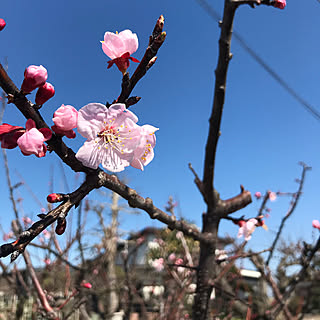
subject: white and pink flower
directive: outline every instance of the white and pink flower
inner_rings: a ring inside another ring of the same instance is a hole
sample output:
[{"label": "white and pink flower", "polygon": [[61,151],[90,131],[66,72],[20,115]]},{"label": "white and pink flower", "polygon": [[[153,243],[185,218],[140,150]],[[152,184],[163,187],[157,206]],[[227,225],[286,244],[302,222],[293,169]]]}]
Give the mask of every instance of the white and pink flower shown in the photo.
[{"label": "white and pink flower", "polygon": [[254,231],[258,222],[256,219],[250,219],[247,221],[242,220],[238,223],[240,227],[238,233],[237,237],[239,238],[244,237],[246,241],[249,241],[251,239],[251,235]]},{"label": "white and pink flower", "polygon": [[151,260],[150,259],[149,263],[156,271],[161,272],[164,268],[164,259],[162,258],[157,258],[159,259]]},{"label": "white and pink flower", "polygon": [[131,111],[127,110],[124,104],[112,104],[109,108],[99,103],[90,103],[78,111],[78,124],[77,129],[80,134],[87,139],[83,146],[77,151],[76,158],[86,166],[95,169],[101,164],[107,170],[114,172],[119,172],[129,165],[142,170],[154,157],[153,149],[156,143],[156,139],[154,133],[159,129],[149,125],[140,126],[136,124],[139,119]]},{"label": "white and pink flower", "polygon": [[130,64],[130,60],[136,62],[141,62],[130,55],[138,50],[138,39],[137,35],[133,33],[129,30],[125,30],[119,33],[106,32],[104,36],[104,41],[101,41],[103,50],[106,55],[112,60],[108,62],[108,69],[114,64],[116,64],[119,70],[124,74],[129,66]]},{"label": "white and pink flower", "polygon": [[317,220],[313,220],[312,223],[313,228],[319,229],[320,231],[320,222]]}]

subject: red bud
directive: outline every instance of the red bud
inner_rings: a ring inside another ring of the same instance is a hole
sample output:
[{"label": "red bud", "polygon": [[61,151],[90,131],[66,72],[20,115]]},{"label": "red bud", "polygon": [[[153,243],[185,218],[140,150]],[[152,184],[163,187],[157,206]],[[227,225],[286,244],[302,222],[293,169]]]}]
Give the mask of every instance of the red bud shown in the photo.
[{"label": "red bud", "polygon": [[45,103],[47,101],[54,96],[55,92],[53,85],[49,84],[51,83],[46,82],[43,86],[39,87],[38,92],[37,90],[35,101],[37,105],[41,105]]},{"label": "red bud", "polygon": [[6,24],[5,20],[0,18],[0,31],[4,29],[6,25]]},{"label": "red bud", "polygon": [[67,224],[66,219],[58,219],[56,228],[55,230],[56,234],[61,235],[65,232]]},{"label": "red bud", "polygon": [[63,201],[64,198],[62,194],[52,193],[53,194],[49,194],[47,197],[47,201],[50,203],[55,203]]}]

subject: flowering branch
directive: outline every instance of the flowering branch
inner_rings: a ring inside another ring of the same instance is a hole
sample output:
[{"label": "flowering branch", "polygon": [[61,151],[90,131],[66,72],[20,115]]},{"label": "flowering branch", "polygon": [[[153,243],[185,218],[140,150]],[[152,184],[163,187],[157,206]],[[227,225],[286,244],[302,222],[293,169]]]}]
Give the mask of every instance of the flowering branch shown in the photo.
[{"label": "flowering branch", "polygon": [[295,209],[302,193],[302,190],[304,183],[306,172],[312,168],[303,163],[299,163],[303,168],[301,176],[301,180],[300,178],[299,183],[298,191],[294,194],[292,196],[292,200],[289,208],[286,214],[283,218],[275,238],[272,244],[270,252],[266,262],[267,267],[268,266],[273,255],[274,251],[275,248],[285,224],[286,220],[291,216]]},{"label": "flowering branch", "polygon": [[132,91],[137,83],[146,73],[155,62],[156,60],[156,56],[157,52],[162,45],[166,38],[166,34],[163,30],[164,22],[164,17],[161,15],[158,19],[155,26],[151,36],[150,35],[148,48],[147,48],[143,58],[142,59],[131,78],[129,78],[129,74],[127,73],[124,74],[122,82],[122,90],[117,100],[118,103],[124,103],[129,106],[127,100]]}]

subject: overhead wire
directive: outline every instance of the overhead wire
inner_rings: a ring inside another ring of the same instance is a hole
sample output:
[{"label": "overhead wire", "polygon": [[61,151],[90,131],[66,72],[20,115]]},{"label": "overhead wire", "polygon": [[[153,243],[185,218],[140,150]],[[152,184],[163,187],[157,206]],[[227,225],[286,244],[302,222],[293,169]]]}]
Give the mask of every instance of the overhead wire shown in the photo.
[{"label": "overhead wire", "polygon": [[[233,31],[233,36],[247,53],[265,70],[268,74],[282,86],[295,100],[318,120],[320,120],[320,112],[313,106],[303,98],[273,69],[249,46],[241,35],[237,31]],[[218,12],[205,0],[195,0],[215,21],[220,22],[220,16]],[[316,1],[320,2],[320,0]]]}]

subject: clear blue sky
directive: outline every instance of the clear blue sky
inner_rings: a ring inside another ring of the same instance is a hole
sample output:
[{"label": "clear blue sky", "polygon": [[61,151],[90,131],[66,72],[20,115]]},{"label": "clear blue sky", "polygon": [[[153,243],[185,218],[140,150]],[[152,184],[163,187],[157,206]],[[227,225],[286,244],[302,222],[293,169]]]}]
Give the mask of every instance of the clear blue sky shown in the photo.
[{"label": "clear blue sky", "polygon": [[[214,71],[217,60],[219,29],[216,22],[194,0],[184,1],[79,1],[1,0],[0,17],[6,20],[7,26],[0,34],[0,61],[7,55],[9,62],[9,74],[17,85],[21,85],[25,68],[32,64],[46,66],[49,76],[48,81],[55,86],[56,94],[41,110],[49,125],[54,111],[63,104],[70,104],[78,109],[90,102],[110,102],[118,96],[120,91],[121,75],[115,66],[107,71],[107,58],[99,45],[105,31],[121,31],[128,28],[138,34],[140,47],[133,57],[141,59],[156,21],[160,14],[164,14],[167,39],[159,52],[156,64],[134,90],[133,94],[143,98],[132,110],[138,115],[140,124],[151,124],[159,128],[154,161],[142,172],[129,167],[125,172],[129,184],[143,195],[153,198],[155,205],[162,208],[171,194],[180,202],[180,210],[184,217],[201,225],[201,215],[206,207],[193,181],[193,177],[188,168],[189,161],[201,177],[213,93]],[[227,94],[222,126],[222,135],[219,143],[216,173],[216,186],[224,199],[238,194],[240,183],[252,192],[269,190],[296,191],[297,185],[293,180],[300,176],[301,170],[297,163],[301,160],[314,168],[307,176],[303,196],[293,217],[285,229],[285,235],[293,240],[302,237],[311,241],[312,233],[311,220],[320,218],[318,201],[320,189],[319,134],[320,123],[307,112],[242,49],[235,40],[232,45],[233,58],[230,64],[227,85]],[[289,1],[285,10],[262,6],[255,9],[245,6],[238,10],[235,21],[235,28],[255,51],[263,58],[305,99],[320,109],[319,82],[320,74],[319,55],[320,5],[318,1]],[[19,172],[45,206],[51,165],[55,171],[54,192],[65,191],[61,178],[61,169],[55,154],[48,154],[45,158],[25,157],[16,149],[8,152],[14,182],[20,181],[15,171]],[[277,200],[272,206],[271,216],[267,221],[271,231],[258,230],[251,241],[253,248],[259,249],[268,245],[288,205],[287,200]],[[7,229],[12,216],[4,172],[0,169],[0,188],[2,212],[0,222]],[[149,225],[160,226],[143,213],[138,217],[121,214],[121,229],[137,230]],[[20,188],[25,212],[34,218],[41,207],[33,201],[26,189]],[[9,104],[3,121],[24,127],[25,119]],[[223,222],[220,235],[237,233],[237,227]],[[258,203],[254,200],[252,205],[240,212],[248,217],[256,215]],[[79,134],[74,141],[65,140],[76,152],[84,140]],[[211,1],[212,6],[221,13],[223,0]],[[65,171],[72,187],[74,174],[65,166]],[[128,71],[132,74],[136,65],[132,63]]]}]

